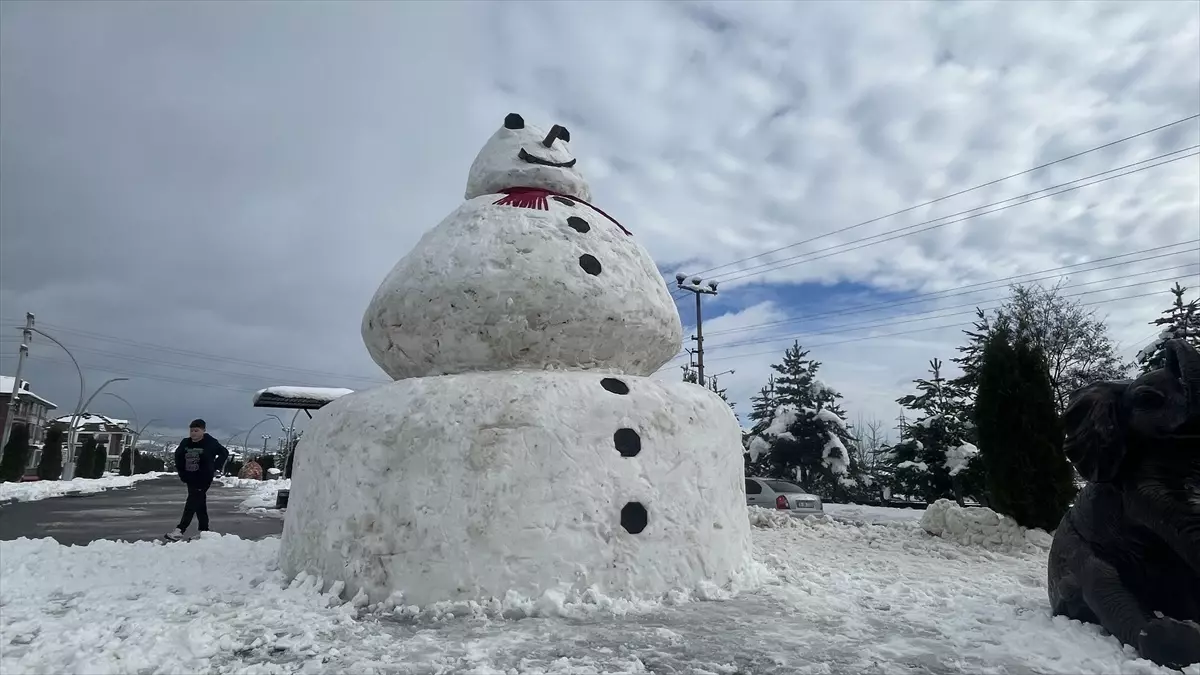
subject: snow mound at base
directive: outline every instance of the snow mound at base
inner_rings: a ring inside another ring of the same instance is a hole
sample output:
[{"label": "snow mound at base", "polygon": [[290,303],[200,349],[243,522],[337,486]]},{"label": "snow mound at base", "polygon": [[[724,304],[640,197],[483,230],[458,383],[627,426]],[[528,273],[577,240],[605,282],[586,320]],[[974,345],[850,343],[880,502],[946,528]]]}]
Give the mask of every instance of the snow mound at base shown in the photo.
[{"label": "snow mound at base", "polygon": [[1052,541],[1052,536],[1040,529],[1026,529],[1010,518],[985,507],[961,507],[947,499],[940,499],[927,508],[920,521],[921,528],[932,535],[964,545],[975,545],[994,550],[1036,552],[1048,550]]},{"label": "snow mound at base", "polygon": [[789,528],[799,526],[800,519],[793,517],[786,511],[775,510],[752,506],[747,509],[751,527],[770,529]]}]

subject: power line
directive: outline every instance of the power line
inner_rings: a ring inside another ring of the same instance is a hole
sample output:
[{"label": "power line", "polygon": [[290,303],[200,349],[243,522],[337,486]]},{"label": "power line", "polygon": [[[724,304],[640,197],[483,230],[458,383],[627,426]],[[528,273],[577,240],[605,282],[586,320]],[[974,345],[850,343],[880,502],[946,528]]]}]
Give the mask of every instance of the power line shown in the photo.
[{"label": "power line", "polygon": [[[248,393],[256,393],[260,388],[245,388],[232,385],[174,378],[159,375],[113,368],[84,363],[80,363],[80,367],[86,370],[165,382],[187,386],[223,389]],[[30,356],[29,359],[48,363],[69,366],[74,365],[69,361],[48,357],[36,356]],[[0,359],[15,358],[16,354],[2,354]]]},{"label": "power line", "polygon": [[[178,362],[155,359],[136,355],[126,354],[76,345],[71,345],[72,351],[95,354],[114,359],[155,366],[160,366],[194,372],[206,372],[231,377],[246,378],[258,380],[265,378],[269,374],[238,372]],[[379,380],[364,377],[342,376],[334,379],[353,379],[370,382],[377,384],[384,383]]]},{"label": "power line", "polygon": [[[752,270],[791,260],[795,261],[780,265],[719,280],[726,283],[850,252],[901,238],[911,236],[1005,210],[1137,173],[1192,157],[1200,156],[1198,152],[1164,160],[1158,163],[1140,167],[1118,174],[1073,186],[1054,192],[1030,198],[1025,201],[996,208],[940,223],[936,222],[953,216],[944,216],[919,223],[801,254],[770,263],[766,263],[746,269]],[[1028,196],[1045,190],[1041,190],[968,210],[960,213],[966,213]],[[1137,162],[1123,167],[1093,175],[1097,176],[1131,167],[1144,162]],[[1081,180],[1087,180],[1090,176],[1044,189],[1050,190]],[[838,251],[833,250],[861,242],[870,242]],[[833,252],[802,260],[795,259],[827,252]],[[895,235],[876,241],[869,241],[890,234]],[[912,230],[931,223],[936,223],[920,229]]]},{"label": "power line", "polygon": [[687,276],[701,275],[808,243],[830,236],[848,231],[934,204],[987,187],[1101,150],[1199,118],[1200,114],[1193,115],[1144,131],[1122,138],[1018,172],[903,209],[785,246],[703,270]]},{"label": "power line", "polygon": [[[886,334],[849,338],[822,343],[806,345],[806,349],[829,346],[834,346],[846,343],[900,336],[919,333],[956,328],[962,329],[962,322],[957,323],[923,328]],[[1160,295],[1159,291],[1141,294],[1086,303],[1080,303],[1080,306],[1091,306],[1114,303],[1129,300]],[[778,348],[773,350],[715,357],[708,359],[711,361],[732,359],[779,353]]]},{"label": "power line", "polygon": [[[809,331],[781,336],[770,336],[714,345],[712,349],[758,344],[805,335],[833,334],[843,330],[854,330],[884,327],[933,319],[975,314],[974,308],[995,309],[1002,306],[1004,298],[993,298],[982,303],[976,302],[911,314],[900,315],[903,319],[899,320],[895,317],[881,323],[869,323],[845,324],[823,328],[819,331]],[[1190,277],[1191,274],[1180,275],[1073,294],[1069,294],[1058,296],[1065,298],[1173,281]],[[1157,270],[1152,272],[1146,272],[1068,286],[1061,288],[1073,288],[1139,276],[1152,273],[1161,273],[1168,270]],[[973,310],[950,312],[927,317],[923,315],[971,306]],[[986,307],[980,307],[983,303],[999,302],[1002,304]]]},{"label": "power line", "polygon": [[[121,337],[77,329],[62,325],[43,322],[39,324],[55,331],[74,335],[94,340],[175,354],[187,357],[227,363],[267,370],[288,371],[302,375],[326,378],[337,378],[372,382],[381,384],[389,381],[376,378],[285,366],[195,351],[151,343],[136,341]],[[187,368],[204,370],[203,366],[187,366]],[[213,371],[223,374],[233,374],[226,371]],[[83,346],[78,349],[88,349]]]},{"label": "power line", "polygon": [[[891,308],[995,290],[1010,282],[1023,277],[1045,274],[1156,251],[1183,245],[1200,242],[1200,238],[1191,240],[1073,264],[976,283],[951,289],[920,294],[901,301],[884,301],[854,305],[834,310],[758,324],[753,324],[726,329],[710,331],[709,336],[714,336],[754,330],[858,312],[864,309]],[[1075,271],[1081,273],[1122,266],[1198,251],[1200,246],[1132,260],[1127,260]],[[1068,276],[1068,273],[1025,279],[1022,283],[1029,283]],[[981,286],[995,286],[995,288],[978,288]]]},{"label": "power line", "polygon": [[[841,326],[815,331],[808,331],[790,334],[766,336],[736,343],[728,343],[712,346],[713,350],[737,346],[744,346],[789,340],[816,335],[825,335],[832,334],[847,330],[858,330],[880,328],[912,322],[912,318],[896,321],[889,320],[869,325]],[[1185,275],[1177,277],[1155,280],[1064,295],[1059,297],[1067,298],[1112,291],[1174,280],[1176,278],[1185,278],[1191,275]],[[988,302],[1000,302],[998,304],[986,307],[979,307],[979,309],[995,309],[1003,305],[1002,301],[998,299]],[[974,311],[957,312],[957,315],[974,315]],[[916,320],[927,320],[947,317],[937,316]],[[1150,293],[1149,295],[1158,295],[1158,293]]]}]

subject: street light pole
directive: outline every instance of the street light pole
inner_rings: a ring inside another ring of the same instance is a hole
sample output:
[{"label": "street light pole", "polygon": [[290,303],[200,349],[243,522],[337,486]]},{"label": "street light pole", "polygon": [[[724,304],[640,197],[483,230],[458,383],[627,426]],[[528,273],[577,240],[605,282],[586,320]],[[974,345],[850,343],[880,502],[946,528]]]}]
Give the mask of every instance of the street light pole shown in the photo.
[{"label": "street light pole", "polygon": [[61,348],[69,357],[77,370],[80,383],[80,391],[78,401],[72,417],[71,427],[68,431],[67,453],[64,457],[63,468],[68,481],[71,477],[71,471],[68,467],[73,458],[71,456],[72,440],[74,432],[74,425],[84,407],[84,398],[86,391],[84,375],[82,369],[73,355],[67,347],[51,335],[40,329],[33,327],[32,314],[27,314],[27,327],[33,332],[51,341]]},{"label": "street light pole", "polygon": [[126,381],[130,378],[121,377],[109,379],[99,386],[76,411],[71,420],[68,435],[67,453],[68,457],[64,464],[64,468],[63,472],[65,481],[74,478],[75,464],[75,456],[73,440],[76,434],[76,427],[78,420],[82,413],[96,396],[108,385],[114,382],[121,381]]},{"label": "street light pole", "polygon": [[703,280],[699,277],[691,278],[691,283],[685,285],[686,275],[681,273],[676,275],[678,288],[694,293],[696,300],[696,334],[693,338],[697,344],[696,352],[697,362],[697,375],[698,381],[703,387],[705,382],[704,373],[704,357],[701,298],[702,295],[717,295],[717,281],[709,281],[706,288],[701,286]]},{"label": "street light pole", "polygon": [[123,402],[131,411],[133,420],[133,429],[138,429],[138,417],[135,409],[132,404],[122,397],[112,392],[105,392],[105,395],[113,397]]},{"label": "street light pole", "polygon": [[249,461],[249,449],[248,445],[250,433],[259,425],[271,419],[270,417],[266,417],[253,425],[251,428],[246,431],[245,439],[243,445],[243,452],[244,452],[246,461]]},{"label": "street light pole", "polygon": [[18,411],[18,400],[21,389],[21,376],[24,362],[29,354],[28,344],[32,339],[32,331],[34,320],[34,314],[27,312],[25,326],[22,331],[22,342],[19,348],[19,356],[12,390],[9,403],[9,410],[3,425],[3,429],[0,433],[0,453],[4,449],[8,442],[12,426]]}]

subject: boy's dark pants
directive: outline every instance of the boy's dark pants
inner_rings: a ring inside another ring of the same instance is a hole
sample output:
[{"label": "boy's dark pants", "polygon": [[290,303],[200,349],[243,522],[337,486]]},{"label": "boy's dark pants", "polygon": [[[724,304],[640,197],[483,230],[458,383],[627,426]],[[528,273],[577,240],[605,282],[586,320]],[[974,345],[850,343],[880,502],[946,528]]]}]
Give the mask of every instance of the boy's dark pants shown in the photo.
[{"label": "boy's dark pants", "polygon": [[211,483],[195,484],[187,484],[188,494],[179,527],[179,531],[186,531],[190,525],[194,514],[198,518],[199,532],[209,531],[209,520],[207,510],[206,495]]}]

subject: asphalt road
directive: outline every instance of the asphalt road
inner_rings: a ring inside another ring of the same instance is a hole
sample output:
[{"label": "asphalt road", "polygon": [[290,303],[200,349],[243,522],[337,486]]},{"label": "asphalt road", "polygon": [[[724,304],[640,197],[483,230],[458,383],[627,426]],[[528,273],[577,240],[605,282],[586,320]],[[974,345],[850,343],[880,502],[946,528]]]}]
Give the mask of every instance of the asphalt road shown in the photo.
[{"label": "asphalt road", "polygon": [[[174,476],[135,483],[133,487],[83,495],[72,495],[36,501],[11,503],[0,507],[0,540],[51,537],[65,545],[83,545],[99,539],[131,541],[161,539],[163,535],[177,526],[186,496],[186,488]],[[255,539],[282,533],[282,518],[239,513],[236,507],[253,492],[243,488],[226,488],[215,482],[208,494],[207,502],[211,529],[216,532],[234,534],[245,539]],[[194,518],[187,535],[195,536],[197,524]]]}]

